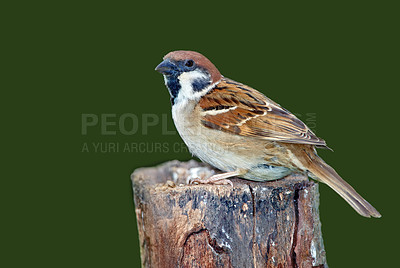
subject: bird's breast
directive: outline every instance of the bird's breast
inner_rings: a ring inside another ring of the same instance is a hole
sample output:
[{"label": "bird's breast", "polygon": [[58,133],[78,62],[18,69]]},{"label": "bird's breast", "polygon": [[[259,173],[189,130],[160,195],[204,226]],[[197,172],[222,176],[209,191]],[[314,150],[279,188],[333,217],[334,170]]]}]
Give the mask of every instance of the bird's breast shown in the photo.
[{"label": "bird's breast", "polygon": [[172,110],[173,119],[178,132],[192,154],[196,155],[200,160],[209,164],[223,171],[229,172],[239,169],[250,170],[243,178],[253,180],[274,180],[290,174],[290,169],[280,166],[276,166],[277,157],[274,157],[278,150],[273,146],[265,146],[268,142],[255,138],[245,137],[205,127],[201,122],[201,109],[194,103],[188,102],[183,105],[175,104]]}]

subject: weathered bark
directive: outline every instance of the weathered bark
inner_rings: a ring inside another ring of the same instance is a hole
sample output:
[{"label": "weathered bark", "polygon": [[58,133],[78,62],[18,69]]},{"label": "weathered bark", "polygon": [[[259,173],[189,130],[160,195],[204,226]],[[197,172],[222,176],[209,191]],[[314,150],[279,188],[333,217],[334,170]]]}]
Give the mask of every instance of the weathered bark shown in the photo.
[{"label": "weathered bark", "polygon": [[142,168],[135,171],[132,177],[141,251],[142,267],[301,267],[327,267],[318,212],[319,199],[318,184],[301,175],[293,175],[280,180],[268,182],[255,182],[239,179],[232,179],[234,187],[227,185],[187,185],[188,177],[209,176],[214,170],[208,166],[194,161],[183,163],[173,161],[154,168]]}]

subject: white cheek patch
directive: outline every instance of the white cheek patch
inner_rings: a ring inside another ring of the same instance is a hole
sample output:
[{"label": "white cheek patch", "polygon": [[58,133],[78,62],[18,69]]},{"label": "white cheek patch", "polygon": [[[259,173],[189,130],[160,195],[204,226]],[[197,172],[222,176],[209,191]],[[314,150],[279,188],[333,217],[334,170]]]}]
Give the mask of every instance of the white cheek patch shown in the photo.
[{"label": "white cheek patch", "polygon": [[196,70],[195,71],[185,72],[181,74],[178,78],[179,82],[180,82],[181,88],[178,95],[178,99],[195,99],[203,95],[202,91],[198,92],[195,92],[192,85],[195,80],[199,79],[203,80],[210,79],[206,74],[200,71]]},{"label": "white cheek patch", "polygon": [[185,72],[181,74],[178,78],[180,86],[180,91],[179,89],[178,95],[174,102],[176,105],[184,107],[188,101],[192,100],[197,101],[206,94],[220,82],[222,78],[216,82],[206,87],[202,90],[194,90],[193,83],[197,80],[205,80],[210,81],[211,79],[210,75],[198,70],[194,70],[196,71]]}]

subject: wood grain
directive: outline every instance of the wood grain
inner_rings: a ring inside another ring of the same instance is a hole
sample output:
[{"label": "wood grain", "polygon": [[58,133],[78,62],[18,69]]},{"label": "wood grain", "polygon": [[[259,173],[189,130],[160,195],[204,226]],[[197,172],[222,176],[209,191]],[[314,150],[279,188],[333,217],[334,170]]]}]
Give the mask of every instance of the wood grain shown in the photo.
[{"label": "wood grain", "polygon": [[318,184],[301,175],[292,175],[281,180],[260,183],[235,178],[231,180],[235,187],[214,185],[187,185],[187,179],[191,176],[209,176],[214,170],[207,165],[193,161],[184,163],[172,161],[157,167],[137,169],[132,175],[137,220],[141,251],[142,267],[323,267],[327,267],[318,209],[319,201]]}]

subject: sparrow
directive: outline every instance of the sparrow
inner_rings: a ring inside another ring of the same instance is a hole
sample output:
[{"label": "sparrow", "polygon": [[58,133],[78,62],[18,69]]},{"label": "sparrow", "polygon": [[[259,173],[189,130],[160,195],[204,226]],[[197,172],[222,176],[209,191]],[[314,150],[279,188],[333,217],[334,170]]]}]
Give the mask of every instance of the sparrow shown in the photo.
[{"label": "sparrow", "polygon": [[318,156],[316,148],[328,148],[325,141],[317,136],[300,120],[290,112],[258,91],[248,86],[225,77],[220,72],[213,63],[200,53],[192,51],[174,51],[167,54],[155,70],[163,74],[165,84],[171,97],[172,109],[172,116],[177,130],[192,154],[196,156],[202,161],[215,167],[224,172],[205,179],[196,179],[197,183],[233,184],[227,179],[235,176],[252,181],[266,181],[280,179],[292,173],[302,173],[331,187],[361,215],[365,217],[381,217],[380,213],[362,197],[345,181],[340,177],[334,169]]}]

